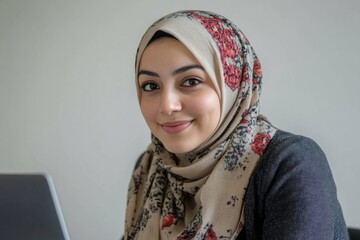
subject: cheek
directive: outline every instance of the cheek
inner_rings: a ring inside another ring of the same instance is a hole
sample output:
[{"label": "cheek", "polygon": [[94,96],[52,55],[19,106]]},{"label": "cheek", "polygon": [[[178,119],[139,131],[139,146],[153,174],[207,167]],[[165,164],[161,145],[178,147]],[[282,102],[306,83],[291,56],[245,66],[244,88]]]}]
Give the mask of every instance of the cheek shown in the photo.
[{"label": "cheek", "polygon": [[146,101],[146,99],[142,99],[140,102],[140,105],[141,111],[146,122],[148,122],[148,123],[154,120],[156,115],[157,110],[157,106],[153,103],[150,101]]},{"label": "cheek", "polygon": [[192,100],[193,112],[194,113],[199,113],[197,114],[202,115],[205,117],[211,117],[211,118],[219,120],[220,116],[220,101],[217,94],[215,92],[210,94],[209,93],[205,93],[200,95],[195,99]]}]

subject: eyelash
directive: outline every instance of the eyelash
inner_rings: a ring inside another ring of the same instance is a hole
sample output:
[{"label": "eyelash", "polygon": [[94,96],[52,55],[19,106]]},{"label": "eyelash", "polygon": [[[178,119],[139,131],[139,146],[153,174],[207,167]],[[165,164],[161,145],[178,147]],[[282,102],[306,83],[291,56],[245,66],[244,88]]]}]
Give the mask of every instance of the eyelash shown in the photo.
[{"label": "eyelash", "polygon": [[[142,91],[147,92],[151,92],[156,90],[160,88],[158,84],[154,82],[145,82],[140,86],[142,90]],[[185,80],[182,82],[181,86],[188,88],[194,87],[203,82],[199,79],[197,78],[192,77],[194,78],[189,78]]]}]

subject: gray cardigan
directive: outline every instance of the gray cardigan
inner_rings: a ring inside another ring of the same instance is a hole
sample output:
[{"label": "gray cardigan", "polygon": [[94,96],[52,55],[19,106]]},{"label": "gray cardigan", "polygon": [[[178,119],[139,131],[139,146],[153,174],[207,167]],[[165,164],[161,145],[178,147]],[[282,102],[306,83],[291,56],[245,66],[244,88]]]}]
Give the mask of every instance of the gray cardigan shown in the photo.
[{"label": "gray cardigan", "polygon": [[334,239],[344,240],[349,239],[347,230],[340,205],[337,198],[336,189],[332,174],[325,155],[318,145],[311,139],[278,130],[251,176],[245,199],[245,223],[244,228],[237,239],[242,240],[255,240],[259,239],[270,240],[276,239],[303,240],[327,240]]}]

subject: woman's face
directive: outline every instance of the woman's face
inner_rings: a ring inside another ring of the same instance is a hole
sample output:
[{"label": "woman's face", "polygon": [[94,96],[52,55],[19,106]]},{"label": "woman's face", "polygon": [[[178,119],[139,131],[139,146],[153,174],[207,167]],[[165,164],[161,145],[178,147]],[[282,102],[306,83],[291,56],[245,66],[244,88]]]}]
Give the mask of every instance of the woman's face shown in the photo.
[{"label": "woman's face", "polygon": [[182,43],[177,40],[172,38],[165,37],[154,41],[144,51],[140,61],[138,76],[140,103],[142,113],[152,133],[160,140],[167,150],[173,153],[185,153],[193,150],[209,138],[217,127],[220,118],[221,110],[219,97],[210,78],[200,64],[192,54]]}]

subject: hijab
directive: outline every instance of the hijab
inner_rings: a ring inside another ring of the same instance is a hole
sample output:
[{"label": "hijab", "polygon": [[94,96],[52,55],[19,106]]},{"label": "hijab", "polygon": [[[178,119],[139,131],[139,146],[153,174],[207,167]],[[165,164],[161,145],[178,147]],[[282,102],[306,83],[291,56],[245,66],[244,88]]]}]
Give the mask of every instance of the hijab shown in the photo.
[{"label": "hijab", "polygon": [[[220,98],[221,106],[221,116],[216,130],[209,139],[190,152],[183,154],[175,154],[167,151],[159,140],[153,135],[151,143],[139,160],[129,184],[125,224],[125,239],[235,239],[244,226],[244,201],[247,187],[250,177],[276,130],[259,112],[262,80],[262,73],[259,60],[246,37],[231,21],[217,14],[204,11],[187,11],[174,12],[160,19],[150,26],[142,38],[137,51],[135,71],[137,76],[140,61],[142,54],[155,35],[161,32],[169,34],[184,44],[197,59],[210,77]],[[136,83],[139,97],[140,87]]]}]

